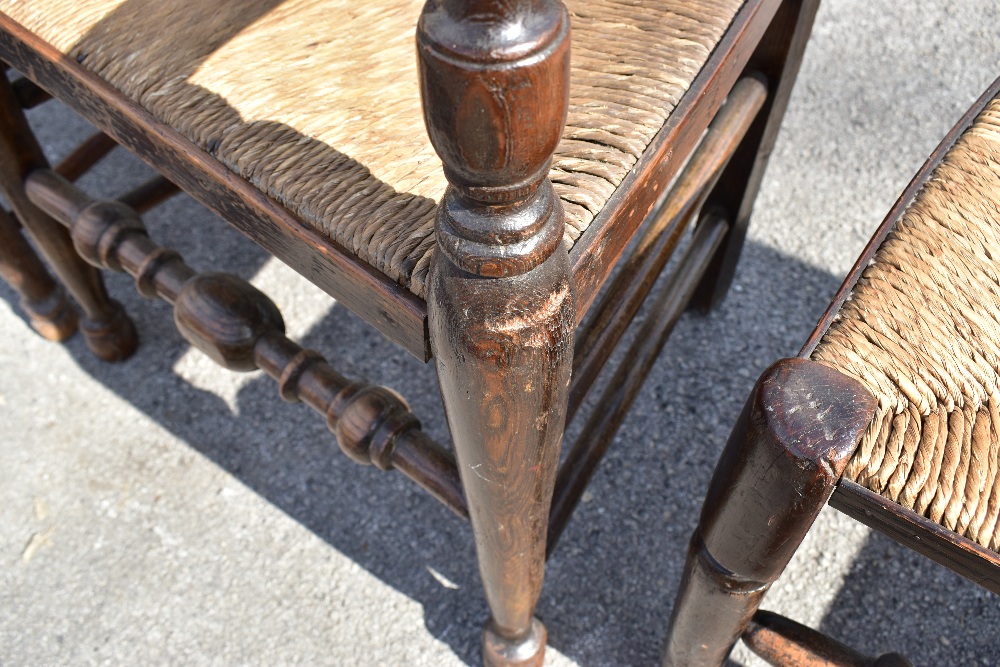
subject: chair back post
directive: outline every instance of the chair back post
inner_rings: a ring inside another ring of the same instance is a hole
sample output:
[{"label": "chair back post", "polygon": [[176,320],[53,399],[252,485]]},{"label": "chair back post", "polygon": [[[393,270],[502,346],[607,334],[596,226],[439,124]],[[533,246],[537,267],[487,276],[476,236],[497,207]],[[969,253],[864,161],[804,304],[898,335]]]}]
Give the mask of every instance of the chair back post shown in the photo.
[{"label": "chair back post", "polygon": [[424,115],[430,138],[442,160],[449,185],[436,220],[437,249],[429,282],[428,311],[431,341],[476,540],[480,570],[492,616],[484,634],[484,662],[497,665],[541,665],[546,631],[533,615],[543,579],[546,529],[565,418],[573,346],[574,302],[562,207],[547,176],[552,155],[561,137],[568,108],[569,56],[569,17],[558,0],[470,2],[430,0],[423,9],[417,36]]}]

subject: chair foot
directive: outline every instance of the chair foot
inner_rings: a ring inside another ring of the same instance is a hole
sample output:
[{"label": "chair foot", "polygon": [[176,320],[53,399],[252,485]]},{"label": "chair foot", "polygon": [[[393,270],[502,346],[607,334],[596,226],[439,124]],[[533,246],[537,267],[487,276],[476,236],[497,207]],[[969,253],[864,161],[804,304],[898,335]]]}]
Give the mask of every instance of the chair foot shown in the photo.
[{"label": "chair foot", "polygon": [[31,327],[45,339],[56,342],[60,342],[69,338],[76,332],[78,325],[78,315],[62,289],[55,289],[48,298],[38,301],[21,300],[20,305],[27,315]]},{"label": "chair foot", "polygon": [[111,300],[111,311],[108,317],[99,321],[85,318],[80,322],[80,328],[89,349],[100,359],[110,362],[117,362],[126,360],[136,351],[138,344],[138,335],[132,320],[128,317],[120,303]]},{"label": "chair foot", "polygon": [[498,633],[492,620],[488,621],[483,631],[483,662],[486,667],[539,667],[543,666],[547,636],[547,632],[543,624],[536,618],[532,618],[530,629],[527,635],[517,640],[511,640]]}]

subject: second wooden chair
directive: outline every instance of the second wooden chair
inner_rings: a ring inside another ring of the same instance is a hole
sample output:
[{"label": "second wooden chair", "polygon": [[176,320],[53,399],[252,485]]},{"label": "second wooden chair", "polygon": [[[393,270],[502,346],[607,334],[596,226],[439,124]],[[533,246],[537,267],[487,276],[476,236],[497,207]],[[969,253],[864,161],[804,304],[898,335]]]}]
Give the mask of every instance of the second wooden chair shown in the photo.
[{"label": "second wooden chair", "polygon": [[772,583],[780,576],[825,502],[998,594],[1000,588],[1000,269],[1000,80],[994,83],[938,147],[902,195],[855,266],[798,358],[778,361],[761,376],[747,402],[712,478],[672,615],[664,660],[665,667],[720,666],[741,635],[751,649],[776,666],[908,666],[904,657],[891,653],[873,660],[783,617],[757,610]]}]

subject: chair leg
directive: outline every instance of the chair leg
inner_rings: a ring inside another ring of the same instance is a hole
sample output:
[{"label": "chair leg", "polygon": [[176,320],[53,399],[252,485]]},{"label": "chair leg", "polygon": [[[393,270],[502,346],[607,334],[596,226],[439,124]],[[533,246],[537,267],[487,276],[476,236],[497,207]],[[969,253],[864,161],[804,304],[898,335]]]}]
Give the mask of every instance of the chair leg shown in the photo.
[{"label": "chair leg", "polygon": [[745,239],[753,206],[795,81],[820,0],[784,0],[747,66],[746,72],[761,72],[769,82],[769,96],[764,108],[723,172],[706,205],[720,207],[728,212],[733,224],[725,241],[718,251],[691,303],[691,308],[706,311],[715,308],[725,296],[732,282]]},{"label": "chair leg", "polygon": [[24,189],[24,179],[33,169],[49,167],[18,103],[10,83],[4,76],[0,76],[0,153],[6,158],[0,161],[0,189],[26,232],[30,235],[49,265],[78,304],[84,315],[80,326],[88,346],[98,357],[108,361],[118,361],[130,357],[137,347],[136,330],[120,304],[109,298],[98,270],[85,262],[76,252],[67,230],[35,206],[28,198]]},{"label": "chair leg", "polygon": [[875,399],[860,383],[824,365],[804,359],[786,359],[771,366],[758,381],[743,410],[713,476],[702,511],[700,523],[691,540],[686,567],[673,610],[663,664],[667,667],[720,666],[758,607],[769,586],[777,579],[834,489],[874,412]]},{"label": "chair leg", "polygon": [[481,576],[492,616],[484,632],[484,664],[501,666],[541,665],[546,639],[545,629],[533,615],[543,581],[547,527],[568,399],[568,383],[572,359],[573,297],[568,277],[569,261],[565,251],[554,254],[531,271],[518,277],[483,281],[463,273],[446,260],[438,262],[432,278],[430,324],[439,378],[475,538]]},{"label": "chair leg", "polygon": [[426,3],[418,31],[422,93],[428,130],[451,185],[441,204],[436,227],[437,249],[429,285],[428,310],[431,341],[475,538],[480,571],[491,615],[483,636],[484,664],[505,667],[542,665],[546,639],[545,627],[533,616],[543,581],[547,525],[566,412],[573,346],[574,300],[568,253],[562,242],[564,223],[562,208],[547,177],[549,161],[561,135],[568,103],[569,16],[556,0],[525,3],[447,1]]},{"label": "chair leg", "polygon": [[77,330],[77,314],[63,291],[51,277],[38,257],[22,235],[16,221],[5,211],[0,208],[0,277],[19,293],[21,307],[27,314],[32,328],[44,338],[54,341],[61,341],[70,337]]}]

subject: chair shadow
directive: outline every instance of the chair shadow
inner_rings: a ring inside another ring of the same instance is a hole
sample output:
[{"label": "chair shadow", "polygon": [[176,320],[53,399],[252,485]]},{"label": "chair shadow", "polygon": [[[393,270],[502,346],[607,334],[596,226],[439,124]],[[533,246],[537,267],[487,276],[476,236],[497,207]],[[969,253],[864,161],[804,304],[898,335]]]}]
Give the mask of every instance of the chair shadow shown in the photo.
[{"label": "chair shadow", "polygon": [[[684,315],[589,490],[590,500],[579,507],[550,563],[538,613],[548,626],[550,646],[584,665],[655,665],[687,542],[707,481],[735,415],[756,375],[775,357],[794,353],[839,282],[832,276],[758,244],[749,243],[732,296],[710,316]],[[322,420],[302,405],[288,406],[278,400],[273,382],[259,373],[240,387],[232,406],[216,394],[191,385],[173,369],[190,348],[171,325],[168,305],[139,298],[127,276],[111,275],[108,287],[136,320],[143,343],[138,355],[120,366],[97,362],[76,336],[67,346],[76,363],[102,384],[386,584],[423,606],[425,628],[468,665],[478,664],[481,622],[488,614],[479,581],[471,532],[466,525],[401,475],[358,466],[341,454]],[[405,396],[431,436],[449,442],[433,368],[405,354],[344,308],[335,307],[299,342],[324,353],[344,375],[391,386]],[[270,256],[186,197],[178,197],[145,216],[152,239],[180,250],[191,265],[252,277]],[[121,173],[123,165],[108,163],[87,176],[83,186],[93,192],[112,173]],[[4,285],[0,296],[15,305],[15,294]],[[444,587],[430,569],[458,587]],[[582,420],[569,430],[573,438]]]},{"label": "chair shadow", "polygon": [[[820,626],[822,631],[849,643],[870,656],[892,651],[903,653],[916,664],[939,665],[995,665],[1000,658],[1000,636],[997,629],[1000,616],[1000,598],[940,565],[898,544],[886,536],[873,531],[853,561],[844,582]],[[899,619],[915,616],[920,620],[908,625],[904,636],[899,631]]]},{"label": "chair shadow", "polygon": [[[550,645],[580,663],[598,665],[656,665],[685,550],[710,475],[734,419],[757,375],[776,357],[794,355],[839,284],[839,279],[765,246],[748,243],[732,295],[709,316],[686,315],[679,324],[551,560],[538,612],[548,626]],[[141,300],[124,276],[111,277],[108,287],[135,318],[144,344],[138,356],[115,367],[95,361],[77,337],[66,346],[78,364],[105,386],[389,586],[422,605],[426,629],[470,666],[478,662],[481,623],[488,613],[479,582],[471,530],[401,475],[359,467],[341,454],[322,421],[302,406],[282,406],[270,379],[257,375],[242,385],[232,406],[214,393],[190,385],[173,370],[190,348],[173,328],[167,305]],[[391,386],[407,398],[428,433],[443,443],[449,441],[433,368],[406,355],[345,309],[336,306],[299,342],[326,353],[333,366],[346,375]],[[269,258],[268,254],[186,198],[177,198],[146,216],[151,236],[162,245],[179,249],[192,266],[253,277]],[[161,31],[154,0],[129,0],[96,25],[90,36],[111,31],[143,29]],[[869,628],[873,611],[857,607],[867,588],[848,581],[826,623],[835,624],[849,616],[850,627]],[[205,58],[244,27],[278,4],[278,0],[246,2],[239,22],[205,40]],[[113,159],[83,181],[88,190],[105,196],[101,183],[122,182]],[[885,546],[872,540],[859,562],[877,561]],[[330,165],[346,157],[326,145]],[[3,285],[0,297],[16,305],[15,293]],[[222,98],[193,85],[213,105]],[[858,583],[882,584],[859,571]],[[430,568],[458,587],[442,586]],[[295,132],[274,122],[268,131]],[[91,39],[85,35],[79,49],[87,52]],[[571,438],[579,431],[582,418],[568,431]],[[183,80],[194,71],[172,73]],[[895,592],[890,599],[912,600]],[[188,0],[192,11],[204,5]]]}]

